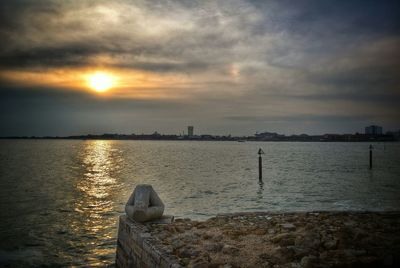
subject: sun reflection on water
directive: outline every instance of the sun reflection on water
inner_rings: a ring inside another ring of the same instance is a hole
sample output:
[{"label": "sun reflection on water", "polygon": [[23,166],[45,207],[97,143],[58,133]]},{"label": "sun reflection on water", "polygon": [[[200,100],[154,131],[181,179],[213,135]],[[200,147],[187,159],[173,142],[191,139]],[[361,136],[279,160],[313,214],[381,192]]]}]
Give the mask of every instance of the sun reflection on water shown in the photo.
[{"label": "sun reflection on water", "polygon": [[83,178],[78,185],[78,189],[89,196],[94,198],[103,199],[109,196],[113,187],[115,187],[116,181],[115,175],[123,158],[117,157],[118,150],[113,150],[110,141],[91,141],[86,147],[83,153],[83,164],[86,170]]},{"label": "sun reflection on water", "polygon": [[[101,266],[105,264],[97,257],[102,256],[112,256],[115,252],[115,245],[114,236],[117,216],[116,215],[114,200],[113,196],[116,195],[121,187],[117,180],[118,175],[121,171],[121,166],[123,162],[122,151],[115,148],[113,141],[103,141],[95,140],[86,142],[79,155],[79,162],[82,168],[77,181],[76,188],[80,194],[74,203],[74,209],[80,216],[74,219],[69,225],[74,233],[79,233],[83,242],[75,243],[73,247],[80,247],[85,243],[86,252],[84,253],[90,261],[92,266]],[[101,245],[96,244],[100,241],[102,241]]]}]

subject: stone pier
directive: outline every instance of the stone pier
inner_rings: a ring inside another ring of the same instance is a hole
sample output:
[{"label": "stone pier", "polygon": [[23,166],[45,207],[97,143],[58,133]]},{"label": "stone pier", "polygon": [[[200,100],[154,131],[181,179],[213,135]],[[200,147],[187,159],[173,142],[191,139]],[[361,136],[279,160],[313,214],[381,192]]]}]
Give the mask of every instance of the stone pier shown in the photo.
[{"label": "stone pier", "polygon": [[161,242],[150,234],[147,224],[162,224],[171,222],[171,217],[165,217],[157,221],[145,224],[135,222],[124,215],[119,217],[119,225],[117,246],[116,259],[116,267],[126,268],[124,267],[147,268],[177,268],[182,267],[179,263],[178,258],[160,248],[157,244]]},{"label": "stone pier", "polygon": [[117,267],[181,267],[180,265],[193,268],[216,267],[220,268],[227,267],[255,268],[260,267],[395,267],[400,267],[400,212],[332,212],[315,211],[313,212],[247,212],[219,215],[204,221],[195,221],[188,219],[178,219],[168,224],[157,224],[153,222],[142,224],[128,220],[123,216],[120,220],[120,230],[118,242]]}]

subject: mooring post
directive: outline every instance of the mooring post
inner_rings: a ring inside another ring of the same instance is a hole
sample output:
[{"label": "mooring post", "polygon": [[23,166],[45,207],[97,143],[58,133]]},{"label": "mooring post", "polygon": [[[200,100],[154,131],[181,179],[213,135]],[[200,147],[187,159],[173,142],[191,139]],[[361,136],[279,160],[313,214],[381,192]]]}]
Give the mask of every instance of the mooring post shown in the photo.
[{"label": "mooring post", "polygon": [[372,169],[372,151],[373,147],[371,144],[369,147],[369,168]]},{"label": "mooring post", "polygon": [[259,182],[262,183],[262,159],[261,155],[264,154],[265,154],[261,148],[260,147],[258,152],[259,158]]}]

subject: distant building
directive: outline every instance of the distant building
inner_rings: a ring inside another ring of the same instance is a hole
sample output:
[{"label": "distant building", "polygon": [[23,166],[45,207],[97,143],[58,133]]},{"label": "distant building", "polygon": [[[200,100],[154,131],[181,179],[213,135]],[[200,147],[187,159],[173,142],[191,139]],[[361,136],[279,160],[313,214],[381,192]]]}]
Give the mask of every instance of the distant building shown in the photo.
[{"label": "distant building", "polygon": [[255,136],[257,140],[272,140],[277,139],[283,136],[278,134],[279,133],[269,132],[264,132],[262,133],[256,133]]},{"label": "distant building", "polygon": [[383,128],[379,126],[373,125],[365,127],[365,134],[368,135],[382,135],[383,133]]},{"label": "distant building", "polygon": [[192,126],[188,126],[188,136],[193,136],[194,134],[194,127]]}]

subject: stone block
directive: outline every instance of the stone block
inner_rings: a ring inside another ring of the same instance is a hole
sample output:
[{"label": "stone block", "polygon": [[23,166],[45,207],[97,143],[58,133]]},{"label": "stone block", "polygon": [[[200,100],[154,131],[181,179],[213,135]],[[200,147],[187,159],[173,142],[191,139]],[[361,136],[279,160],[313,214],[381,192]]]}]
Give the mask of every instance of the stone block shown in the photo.
[{"label": "stone block", "polygon": [[136,243],[136,241],[133,241],[131,242],[132,250],[137,256],[141,257],[143,253],[143,248]]},{"label": "stone block", "polygon": [[118,241],[123,249],[127,252],[129,252],[131,249],[131,238],[125,233],[119,233],[118,237]]},{"label": "stone block", "polygon": [[151,234],[149,233],[139,233],[137,237],[137,241],[136,239],[138,245],[142,247],[143,246],[143,242],[147,239],[151,237]]},{"label": "stone block", "polygon": [[178,264],[179,262],[177,258],[175,256],[167,255],[162,254],[160,258],[160,262],[159,267],[162,268],[170,268],[174,265],[175,268],[180,268],[183,267]]},{"label": "stone block", "polygon": [[152,255],[148,253],[145,250],[142,255],[141,261],[145,263],[148,267],[158,267],[159,262],[158,264],[153,258]]},{"label": "stone block", "polygon": [[118,244],[117,249],[116,259],[116,263],[117,267],[129,267],[128,262],[130,258],[126,251]]},{"label": "stone block", "polygon": [[162,268],[170,268],[171,264],[169,260],[170,259],[165,258],[162,256],[161,255],[159,267]]},{"label": "stone block", "polygon": [[143,245],[143,249],[146,253],[147,255],[153,259],[156,264],[159,264],[160,262],[160,257],[161,257],[159,252],[158,251],[151,242],[151,241],[146,240],[148,241],[144,241]]}]

